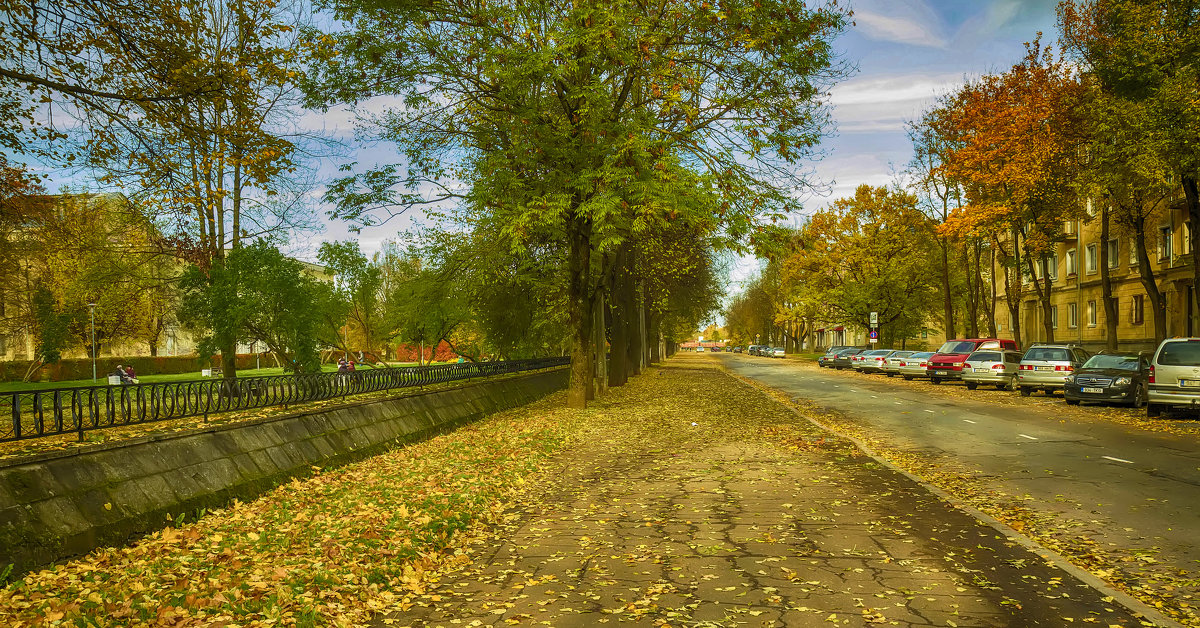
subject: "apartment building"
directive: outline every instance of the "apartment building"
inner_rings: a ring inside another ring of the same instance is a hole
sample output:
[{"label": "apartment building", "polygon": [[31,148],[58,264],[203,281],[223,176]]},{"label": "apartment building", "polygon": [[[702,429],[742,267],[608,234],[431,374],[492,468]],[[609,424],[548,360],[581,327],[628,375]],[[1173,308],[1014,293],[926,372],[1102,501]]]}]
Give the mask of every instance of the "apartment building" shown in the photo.
[{"label": "apartment building", "polygon": [[[1093,205],[1089,203],[1088,219],[1064,223],[1064,237],[1048,261],[1046,270],[1052,283],[1050,320],[1056,342],[1077,342],[1092,350],[1106,348],[1107,332],[1100,267],[1101,247],[1106,247],[1113,297],[1116,302],[1118,348],[1124,350],[1153,349],[1156,343],[1151,303],[1141,280],[1134,236],[1110,224],[1110,239],[1102,242],[1100,221]],[[1148,221],[1146,243],[1152,269],[1165,299],[1167,336],[1190,336],[1200,332],[1200,313],[1193,307],[1192,230],[1181,192],[1157,206]],[[1044,313],[1026,268],[1020,306],[1022,344],[1048,340],[1044,324]],[[1001,337],[1012,338],[1013,321],[1005,298],[1003,281],[998,281],[995,308],[998,332]],[[992,268],[998,278],[1003,276],[1003,269]]]}]

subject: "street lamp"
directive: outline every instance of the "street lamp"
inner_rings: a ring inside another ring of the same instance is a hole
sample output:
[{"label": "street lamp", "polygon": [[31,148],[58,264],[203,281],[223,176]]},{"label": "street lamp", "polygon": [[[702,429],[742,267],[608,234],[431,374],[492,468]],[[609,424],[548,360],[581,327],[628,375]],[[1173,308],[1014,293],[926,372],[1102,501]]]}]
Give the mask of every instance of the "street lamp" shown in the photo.
[{"label": "street lamp", "polygon": [[87,303],[90,312],[91,332],[91,348],[93,372],[93,381],[97,381],[96,356],[95,327],[94,322],[94,313],[96,305],[95,303]]}]

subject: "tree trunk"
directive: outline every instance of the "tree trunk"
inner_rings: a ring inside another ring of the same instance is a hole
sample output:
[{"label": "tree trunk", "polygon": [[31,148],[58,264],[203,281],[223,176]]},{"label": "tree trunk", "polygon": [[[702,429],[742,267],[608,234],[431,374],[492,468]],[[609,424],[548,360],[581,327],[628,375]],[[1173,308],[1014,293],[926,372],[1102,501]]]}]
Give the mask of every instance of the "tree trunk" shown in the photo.
[{"label": "tree trunk", "polygon": [[[1193,242],[1188,243],[1191,253],[1193,272],[1193,288],[1192,292],[1193,298],[1192,311],[1200,314],[1200,253],[1194,249],[1195,239],[1191,232],[1200,228],[1200,191],[1196,177],[1192,175],[1182,177],[1182,184],[1191,227],[1188,235],[1192,237]],[[1192,321],[1188,321],[1189,327]]]},{"label": "tree trunk", "polygon": [[629,333],[629,343],[627,350],[629,365],[628,371],[631,376],[640,375],[644,369],[643,357],[644,351],[644,328],[643,311],[641,301],[641,282],[633,279],[634,266],[631,254],[628,266],[629,277],[627,281],[627,288],[628,292],[626,297],[630,315],[627,320],[630,326]]},{"label": "tree trunk", "polygon": [[158,353],[158,346],[157,341],[149,341],[149,352],[151,357],[157,357]]},{"label": "tree trunk", "polygon": [[610,361],[609,382],[610,387],[618,387],[624,385],[628,379],[628,358],[629,332],[630,325],[628,324],[629,310],[627,303],[625,265],[626,255],[625,244],[618,248],[614,261],[615,269],[613,280],[612,305],[612,345]]},{"label": "tree trunk", "polygon": [[998,338],[998,334],[995,311],[996,303],[996,253],[995,246],[989,246],[990,265],[989,280],[990,290],[987,303],[987,314],[990,338]]},{"label": "tree trunk", "polygon": [[970,251],[968,242],[964,242],[962,251],[967,285],[967,319],[964,326],[966,334],[972,338],[978,338],[978,314],[977,291],[974,272],[972,272]]},{"label": "tree trunk", "polygon": [[956,337],[956,330],[954,322],[954,310],[951,291],[949,261],[949,242],[947,237],[940,238],[941,252],[941,271],[942,287],[944,299],[944,321],[946,338],[949,339]]},{"label": "tree trunk", "polygon": [[1135,242],[1139,263],[1139,275],[1150,302],[1150,308],[1152,312],[1156,345],[1160,343],[1167,337],[1166,322],[1165,297],[1159,289],[1151,264],[1145,241],[1145,217],[1140,217],[1134,221],[1135,235]]},{"label": "tree trunk", "polygon": [[595,357],[594,386],[596,394],[605,394],[608,389],[608,379],[607,342],[605,330],[605,321],[606,299],[604,290],[597,290],[594,300],[593,316],[594,322],[593,326],[594,330],[593,351]]},{"label": "tree trunk", "polygon": [[1111,275],[1109,265],[1108,247],[1110,223],[1110,208],[1108,203],[1102,203],[1101,214],[1101,241],[1099,247],[1099,258],[1102,292],[1102,299],[1104,310],[1106,334],[1106,348],[1114,350],[1118,348],[1117,327],[1117,305],[1113,302]]},{"label": "tree trunk", "polygon": [[[1011,231],[1013,251],[1013,255],[1005,254],[1002,260],[1006,285],[1006,301],[1010,314],[1014,340],[1018,347],[1022,346],[1020,315],[1021,296],[1023,288],[1021,266],[1019,261],[1014,264],[1016,250],[1019,245],[1019,230],[1014,226]],[[993,244],[999,244],[995,240]]]},{"label": "tree trunk", "polygon": [[591,368],[592,303],[589,295],[591,251],[590,240],[590,226],[584,219],[576,218],[569,227],[570,238],[568,288],[569,326],[571,333],[571,368],[567,399],[568,407],[581,409],[587,407],[588,391],[592,385]]},{"label": "tree trunk", "polygon": [[236,378],[237,361],[236,360],[236,340],[232,340],[221,345],[222,365],[222,375],[224,380],[232,380]]}]

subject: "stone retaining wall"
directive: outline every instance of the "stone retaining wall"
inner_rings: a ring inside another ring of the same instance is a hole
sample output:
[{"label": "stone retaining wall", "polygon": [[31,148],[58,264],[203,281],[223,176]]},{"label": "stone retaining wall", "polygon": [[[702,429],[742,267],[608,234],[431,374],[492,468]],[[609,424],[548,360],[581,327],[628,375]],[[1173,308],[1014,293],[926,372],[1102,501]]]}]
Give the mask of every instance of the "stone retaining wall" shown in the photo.
[{"label": "stone retaining wall", "polygon": [[162,527],[168,516],[191,515],[201,508],[217,508],[236,498],[247,500],[292,477],[309,473],[312,467],[339,464],[367,457],[403,442],[419,439],[495,412],[526,404],[567,386],[567,368],[529,375],[475,383],[454,389],[353,403],[244,422],[93,446],[66,452],[41,455],[0,463],[0,573],[11,563],[14,575],[106,545],[115,545]]}]

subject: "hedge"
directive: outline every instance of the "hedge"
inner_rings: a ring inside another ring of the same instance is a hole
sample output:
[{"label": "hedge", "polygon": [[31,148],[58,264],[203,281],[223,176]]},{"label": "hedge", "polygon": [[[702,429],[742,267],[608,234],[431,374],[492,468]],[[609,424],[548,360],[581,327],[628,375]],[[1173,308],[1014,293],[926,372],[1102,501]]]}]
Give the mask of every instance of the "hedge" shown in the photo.
[{"label": "hedge", "polygon": [[[220,355],[207,360],[195,355],[190,356],[128,357],[101,357],[96,360],[96,372],[98,377],[102,377],[114,371],[117,364],[131,365],[138,376],[189,373],[195,372],[198,376],[201,369],[221,366]],[[92,361],[89,357],[81,359],[62,359],[58,363],[45,366],[34,375],[34,380],[43,382],[88,379],[92,378]],[[30,360],[0,361],[0,381],[21,381],[30,365]],[[242,369],[254,368],[256,354],[238,354],[237,359],[237,368]],[[275,364],[274,359],[269,357],[271,367]],[[269,358],[264,355],[264,363]]]}]

